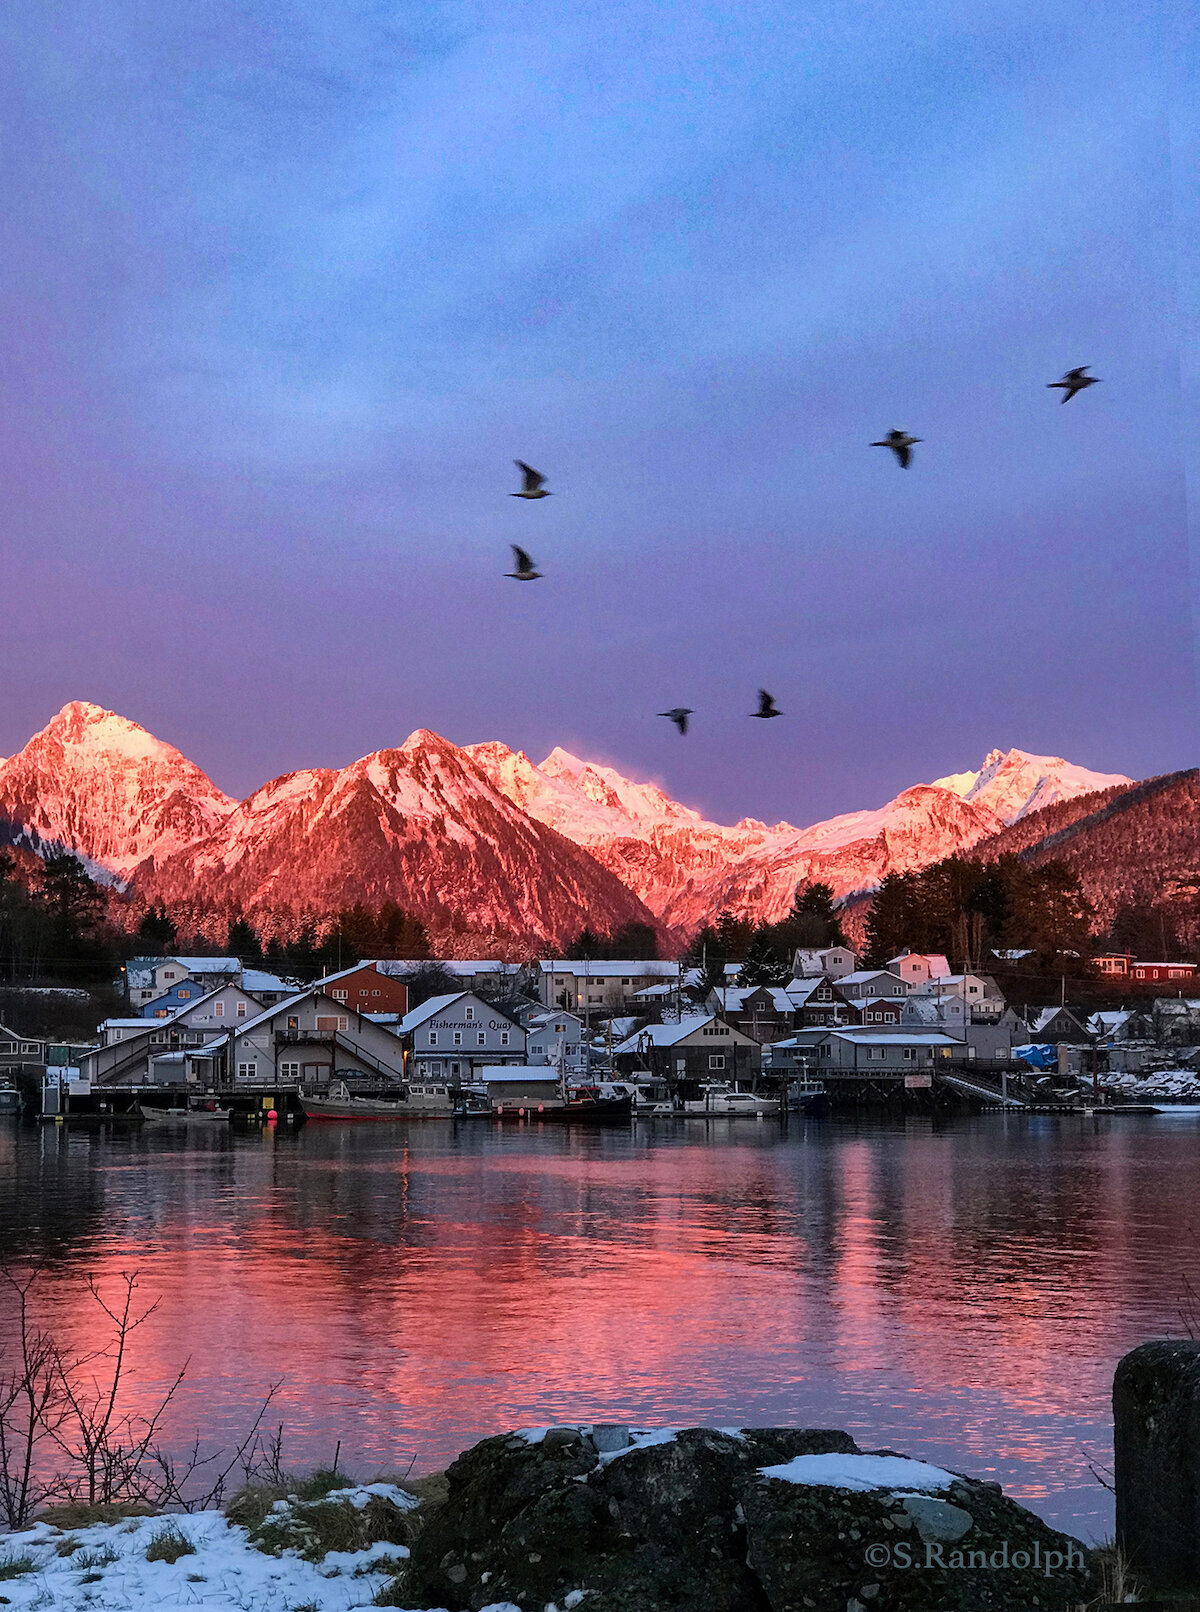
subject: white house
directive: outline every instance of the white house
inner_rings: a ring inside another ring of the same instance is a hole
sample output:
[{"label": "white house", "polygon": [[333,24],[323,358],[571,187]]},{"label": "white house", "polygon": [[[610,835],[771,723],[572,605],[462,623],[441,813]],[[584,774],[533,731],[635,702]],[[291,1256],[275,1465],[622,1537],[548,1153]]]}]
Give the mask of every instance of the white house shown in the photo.
[{"label": "white house", "polygon": [[908,986],[901,977],[889,970],[858,971],[842,976],[837,982],[837,988],[846,998],[858,1002],[868,999],[905,999],[908,994]]},{"label": "white house", "polygon": [[195,980],[204,992],[211,991],[219,985],[239,980],[242,973],[240,959],[228,957],[179,957],[135,958],[125,965],[126,989],[131,1005],[138,1007],[165,994],[189,979]]},{"label": "white house", "polygon": [[679,964],[672,961],[637,960],[542,960],[539,964],[539,995],[545,1006],[573,1009],[620,1011],[627,1003],[631,1009],[638,992],[650,986],[664,983],[677,984],[680,977]]},{"label": "white house", "polygon": [[[261,1004],[235,984],[225,984],[175,1009],[166,1017],[115,1018],[103,1022],[99,1028],[101,1046],[90,1050],[81,1064],[81,1073],[95,1084],[141,1084],[152,1076],[152,1061],[169,1051],[196,1050],[211,1046],[224,1047],[230,1027],[248,1023],[262,1012]],[[216,1078],[221,1064],[215,1062],[205,1071],[197,1061],[193,1076]]]},{"label": "white house", "polygon": [[855,971],[858,965],[856,954],[847,947],[837,946],[821,949],[800,948],[796,951],[793,961],[793,975],[798,978],[821,976],[836,980]]},{"label": "white house", "polygon": [[994,980],[989,977],[968,973],[939,976],[911,988],[910,994],[932,996],[938,998],[958,998],[971,1010],[980,1016],[999,1016],[1005,1009],[1005,1000]]},{"label": "white house", "polygon": [[907,1029],[850,1029],[829,1030],[813,1044],[813,1071],[818,1079],[823,1071],[844,1073],[895,1074],[926,1070],[953,1059],[964,1059],[970,1056],[969,1048],[963,1040],[943,1031]]},{"label": "white house", "polygon": [[526,1063],[527,1032],[505,1013],[471,991],[432,997],[412,1010],[389,1032],[400,1036],[408,1057],[411,1078],[466,1083],[474,1081],[477,1068]]}]

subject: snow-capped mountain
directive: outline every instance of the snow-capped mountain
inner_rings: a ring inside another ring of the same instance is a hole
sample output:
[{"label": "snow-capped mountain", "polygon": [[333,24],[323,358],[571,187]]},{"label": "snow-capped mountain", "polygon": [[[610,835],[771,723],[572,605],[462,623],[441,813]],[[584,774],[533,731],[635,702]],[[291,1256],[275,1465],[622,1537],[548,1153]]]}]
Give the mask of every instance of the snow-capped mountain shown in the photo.
[{"label": "snow-capped mountain", "polygon": [[948,788],[965,799],[986,806],[1007,825],[1032,812],[1055,803],[1132,781],[1122,775],[1100,774],[1068,763],[1063,758],[1032,755],[1019,750],[1003,751],[996,749],[989,753],[979,771],[952,775],[935,781],[934,786]]},{"label": "snow-capped mountain", "polygon": [[17,753],[0,764],[0,825],[6,825],[5,837],[40,852],[68,849],[81,857],[97,877],[109,882],[124,883],[135,866],[149,856],[164,855],[214,830],[234,809],[236,802],[224,795],[198,767],[135,723],[86,701],[69,703]]},{"label": "snow-capped mountain", "polygon": [[485,933],[509,933],[552,944],[563,944],[587,924],[608,931],[628,922],[654,923],[652,916],[635,894],[575,843],[528,815],[491,784],[468,754],[428,730],[417,730],[398,748],[376,752],[339,771],[319,769],[286,775],[257,790],[207,836],[141,866],[134,880],[139,895],[174,908],[241,910],[252,916],[324,914],[360,901],[372,908],[390,899],[439,928],[455,923]]},{"label": "snow-capped mountain", "polygon": [[771,826],[750,818],[728,827],[707,821],[651,784],[634,783],[613,769],[586,762],[556,747],[539,766],[499,743],[467,747],[494,783],[525,811],[577,841],[628,884],[667,927],[690,930],[723,907],[775,921],[789,909],[796,884],[809,879],[829,883],[839,896],[876,885],[888,872],[909,870],[966,848],[1037,807],[1129,780],[1091,772],[1056,758],[1035,757],[1018,750],[990,752],[981,769],[906,790],[878,810],[852,812],[802,829],[784,822]]},{"label": "snow-capped mountain", "polygon": [[558,944],[587,924],[605,931],[636,920],[686,934],[723,907],[774,921],[787,911],[799,881],[823,879],[840,895],[872,887],[889,871],[905,871],[964,849],[1042,806],[1129,781],[1017,750],[990,752],[981,768],[907,789],[879,809],[852,812],[804,828],[746,818],[731,826],[710,822],[660,789],[556,748],[539,765],[497,741],[459,748],[426,729],[340,770],[316,769],[274,779],[239,804],[223,794],[199,768],[136,724],[90,703],[70,703],[18,753],[0,764],[0,837],[38,851],[69,849],[105,878],[191,915],[239,909],[258,916],[321,915],[355,902],[394,900],[442,930],[455,926]]}]

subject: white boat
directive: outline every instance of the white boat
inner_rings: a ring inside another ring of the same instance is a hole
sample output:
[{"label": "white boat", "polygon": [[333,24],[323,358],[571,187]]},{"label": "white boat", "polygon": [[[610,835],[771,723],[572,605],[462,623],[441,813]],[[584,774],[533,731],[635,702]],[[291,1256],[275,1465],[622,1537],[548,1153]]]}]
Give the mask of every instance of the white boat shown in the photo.
[{"label": "white boat", "polygon": [[217,1106],[212,1108],[200,1107],[181,1107],[159,1108],[143,1103],[137,1107],[143,1120],[153,1123],[171,1122],[178,1123],[228,1123],[231,1116],[231,1109]]},{"label": "white boat", "polygon": [[780,1105],[777,1098],[771,1098],[731,1088],[727,1083],[712,1083],[701,1087],[701,1097],[684,1100],[684,1112],[688,1115],[711,1115],[725,1117],[745,1116],[750,1117],[779,1112]]}]

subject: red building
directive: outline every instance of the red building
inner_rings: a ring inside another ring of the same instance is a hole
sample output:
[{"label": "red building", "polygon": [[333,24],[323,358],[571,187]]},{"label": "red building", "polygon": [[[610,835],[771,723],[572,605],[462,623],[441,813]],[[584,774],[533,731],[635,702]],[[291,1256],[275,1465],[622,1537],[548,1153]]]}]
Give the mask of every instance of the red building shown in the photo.
[{"label": "red building", "polygon": [[1190,980],[1194,978],[1197,972],[1197,965],[1193,963],[1179,962],[1150,962],[1136,961],[1131,964],[1129,977],[1138,981],[1161,983]]},{"label": "red building", "polygon": [[366,962],[325,978],[320,983],[325,993],[350,1008],[362,1013],[397,1013],[403,1016],[408,1012],[408,988],[405,982],[380,972],[374,962]]}]

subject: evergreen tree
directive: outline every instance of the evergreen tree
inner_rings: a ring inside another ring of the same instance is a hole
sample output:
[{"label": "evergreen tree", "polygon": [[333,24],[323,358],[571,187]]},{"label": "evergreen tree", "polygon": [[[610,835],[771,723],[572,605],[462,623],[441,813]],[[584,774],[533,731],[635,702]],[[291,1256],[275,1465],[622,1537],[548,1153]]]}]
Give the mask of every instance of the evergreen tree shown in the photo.
[{"label": "evergreen tree", "polygon": [[692,992],[702,1001],[711,990],[724,985],[726,956],[719,934],[713,926],[705,925],[695,936],[681,959],[685,971],[697,971],[698,977]]},{"label": "evergreen tree", "polygon": [[738,975],[738,985],[751,987],[765,985],[773,986],[786,984],[790,975],[790,965],[780,957],[773,947],[769,931],[764,927],[758,927],[752,934],[745,957]]},{"label": "evergreen tree", "polygon": [[264,957],[261,939],[258,933],[243,916],[239,915],[229,924],[226,942],[226,955],[238,957],[244,967],[261,967],[264,961]]},{"label": "evergreen tree", "polygon": [[141,919],[136,934],[139,955],[150,956],[165,956],[177,943],[177,926],[161,905],[149,908]]}]

